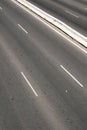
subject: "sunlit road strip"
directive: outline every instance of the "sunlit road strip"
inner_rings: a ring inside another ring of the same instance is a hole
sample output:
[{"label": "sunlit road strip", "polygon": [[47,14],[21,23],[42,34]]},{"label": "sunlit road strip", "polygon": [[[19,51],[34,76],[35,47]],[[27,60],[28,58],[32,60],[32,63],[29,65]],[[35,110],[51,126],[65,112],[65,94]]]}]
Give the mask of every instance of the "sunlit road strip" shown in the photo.
[{"label": "sunlit road strip", "polygon": [[2,10],[2,7],[0,5],[0,10]]},{"label": "sunlit road strip", "polygon": [[38,95],[36,91],[34,89],[31,84],[26,77],[22,71],[21,74],[31,89],[35,95],[36,96],[38,97]]},{"label": "sunlit road strip", "polygon": [[18,25],[27,35],[28,33],[19,23]]},{"label": "sunlit road strip", "polygon": [[65,10],[65,12],[77,18],[78,18],[80,17],[67,10]]},{"label": "sunlit road strip", "polygon": [[65,70],[65,66],[64,68],[61,64],[60,66],[71,78],[78,84],[82,87],[85,87],[72,75],[66,68]]}]

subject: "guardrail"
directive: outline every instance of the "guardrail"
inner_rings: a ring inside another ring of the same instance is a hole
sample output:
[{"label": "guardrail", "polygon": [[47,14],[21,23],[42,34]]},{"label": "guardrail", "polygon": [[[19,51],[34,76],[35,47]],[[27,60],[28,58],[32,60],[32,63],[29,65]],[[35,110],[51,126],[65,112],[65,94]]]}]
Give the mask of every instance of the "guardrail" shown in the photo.
[{"label": "guardrail", "polygon": [[73,29],[69,26],[64,23],[56,18],[50,15],[44,11],[40,9],[34,5],[30,3],[26,0],[15,0],[24,6],[28,8],[33,11],[33,12],[41,17],[52,24],[53,25],[59,28],[60,29],[72,38],[81,44],[85,47],[87,48],[87,37],[86,37],[75,30]]}]

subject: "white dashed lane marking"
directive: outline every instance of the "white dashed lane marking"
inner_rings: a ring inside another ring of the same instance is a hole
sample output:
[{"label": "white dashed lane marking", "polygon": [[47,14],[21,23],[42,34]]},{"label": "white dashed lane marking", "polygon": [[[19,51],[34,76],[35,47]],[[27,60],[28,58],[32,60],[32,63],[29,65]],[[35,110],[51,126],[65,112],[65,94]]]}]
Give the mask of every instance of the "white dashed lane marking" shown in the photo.
[{"label": "white dashed lane marking", "polygon": [[74,14],[71,12],[67,10],[65,10],[65,12],[77,18],[79,18],[79,16],[75,14]]},{"label": "white dashed lane marking", "polygon": [[18,25],[22,31],[23,30],[27,35],[28,33],[19,23]]},{"label": "white dashed lane marking", "polygon": [[76,83],[80,85],[80,87],[84,87],[72,74],[64,67],[61,65],[60,66],[72,79],[76,82]]},{"label": "white dashed lane marking", "polygon": [[21,74],[31,89],[35,95],[36,96],[38,97],[38,95],[36,91],[34,89],[29,81],[26,77],[22,71]]}]

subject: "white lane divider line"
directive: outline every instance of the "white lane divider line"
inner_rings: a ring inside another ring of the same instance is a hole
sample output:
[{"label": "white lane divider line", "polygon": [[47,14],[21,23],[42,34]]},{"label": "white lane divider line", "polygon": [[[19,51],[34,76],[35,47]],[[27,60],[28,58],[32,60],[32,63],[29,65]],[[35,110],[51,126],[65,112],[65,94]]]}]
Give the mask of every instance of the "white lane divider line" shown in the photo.
[{"label": "white lane divider line", "polygon": [[65,12],[77,18],[79,18],[79,16],[78,16],[75,14],[74,14],[71,12],[67,10],[65,10]]},{"label": "white lane divider line", "polygon": [[29,81],[26,77],[22,71],[21,74],[31,89],[35,95],[36,96],[38,97],[38,95],[36,91],[34,89]]},{"label": "white lane divider line", "polygon": [[0,5],[0,10],[2,10],[2,7]]},{"label": "white lane divider line", "polygon": [[72,75],[64,66],[60,65],[60,66],[71,78],[78,84],[82,87],[85,87]]},{"label": "white lane divider line", "polygon": [[27,35],[28,33],[19,23],[18,25]]}]

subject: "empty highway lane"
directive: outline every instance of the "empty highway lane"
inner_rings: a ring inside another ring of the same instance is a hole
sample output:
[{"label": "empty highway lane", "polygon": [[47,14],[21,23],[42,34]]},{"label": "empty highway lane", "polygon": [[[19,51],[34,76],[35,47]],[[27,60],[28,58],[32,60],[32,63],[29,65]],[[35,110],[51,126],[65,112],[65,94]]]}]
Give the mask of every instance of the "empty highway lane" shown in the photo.
[{"label": "empty highway lane", "polygon": [[59,31],[54,31],[49,25],[33,14],[26,11],[22,8],[15,4],[11,1],[7,0],[1,0],[0,3],[0,129],[3,130],[87,130],[87,53],[85,53],[84,48],[79,45],[77,46],[71,41],[67,38]]}]

